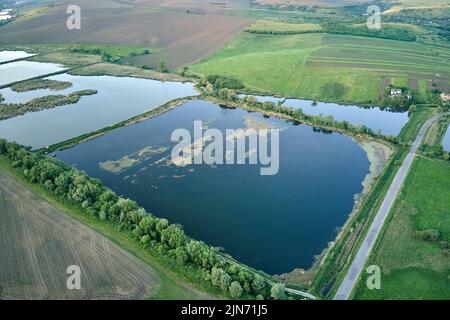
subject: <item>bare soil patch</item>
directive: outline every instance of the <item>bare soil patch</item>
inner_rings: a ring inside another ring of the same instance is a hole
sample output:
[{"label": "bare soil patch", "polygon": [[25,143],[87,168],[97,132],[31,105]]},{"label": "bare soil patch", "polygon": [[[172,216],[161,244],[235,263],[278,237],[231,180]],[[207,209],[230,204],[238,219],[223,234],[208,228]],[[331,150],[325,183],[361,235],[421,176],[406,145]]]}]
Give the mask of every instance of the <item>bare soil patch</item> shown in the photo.
[{"label": "bare soil patch", "polygon": [[[0,170],[0,242],[2,250],[0,250],[0,299],[142,299],[154,295],[159,290],[160,280],[153,270],[135,257],[121,249],[110,241],[62,212],[23,186],[3,171]],[[67,268],[74,264],[81,268],[81,290],[68,291],[66,283],[68,277]]]}]

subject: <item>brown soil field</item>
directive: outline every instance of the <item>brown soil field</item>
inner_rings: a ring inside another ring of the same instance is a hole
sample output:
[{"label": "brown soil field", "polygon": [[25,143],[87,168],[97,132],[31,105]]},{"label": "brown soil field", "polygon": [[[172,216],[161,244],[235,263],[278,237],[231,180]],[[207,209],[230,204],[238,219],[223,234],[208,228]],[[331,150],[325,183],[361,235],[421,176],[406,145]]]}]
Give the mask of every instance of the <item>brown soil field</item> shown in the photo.
[{"label": "brown soil field", "polygon": [[[150,297],[159,291],[160,281],[155,272],[142,262],[97,233],[57,209],[9,176],[0,169],[0,246],[0,299],[142,299]],[[65,271],[71,264],[81,267],[81,290],[68,291],[66,283],[68,276]]]},{"label": "brown soil field", "polygon": [[288,7],[299,7],[305,5],[314,6],[318,6],[333,7],[347,5],[354,5],[363,4],[369,2],[369,0],[253,0],[252,3],[256,5],[265,6]]},{"label": "brown soil field", "polygon": [[391,82],[391,78],[389,77],[383,77],[382,81],[380,82],[379,95],[379,99],[382,100],[384,96],[385,92],[385,89],[388,88]]},{"label": "brown soil field", "polygon": [[418,80],[414,79],[409,79],[408,82],[408,88],[412,89],[413,90],[418,90]]},{"label": "brown soil field", "polygon": [[82,18],[81,30],[67,30],[66,25],[67,16],[66,11],[67,4],[62,3],[41,15],[4,26],[0,34],[0,43],[9,44],[96,44],[127,45],[159,48],[160,52],[151,55],[136,57],[126,62],[154,66],[163,60],[169,67],[174,68],[194,62],[208,54],[228,40],[236,33],[249,25],[252,20],[245,18],[220,15],[205,15],[188,13],[184,11],[163,11],[105,0],[99,1],[79,0]]}]

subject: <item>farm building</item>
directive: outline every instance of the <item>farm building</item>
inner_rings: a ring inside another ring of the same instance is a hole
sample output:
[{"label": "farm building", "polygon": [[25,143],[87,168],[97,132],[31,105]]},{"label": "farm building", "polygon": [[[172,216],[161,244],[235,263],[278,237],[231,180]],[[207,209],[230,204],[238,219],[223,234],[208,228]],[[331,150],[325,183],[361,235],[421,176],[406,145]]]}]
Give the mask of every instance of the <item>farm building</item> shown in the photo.
[{"label": "farm building", "polygon": [[391,88],[390,95],[393,96],[397,96],[402,94],[402,89],[394,88],[392,90]]},{"label": "farm building", "polygon": [[441,96],[440,94],[441,99],[446,101],[450,101],[450,94],[448,93],[441,93]]}]

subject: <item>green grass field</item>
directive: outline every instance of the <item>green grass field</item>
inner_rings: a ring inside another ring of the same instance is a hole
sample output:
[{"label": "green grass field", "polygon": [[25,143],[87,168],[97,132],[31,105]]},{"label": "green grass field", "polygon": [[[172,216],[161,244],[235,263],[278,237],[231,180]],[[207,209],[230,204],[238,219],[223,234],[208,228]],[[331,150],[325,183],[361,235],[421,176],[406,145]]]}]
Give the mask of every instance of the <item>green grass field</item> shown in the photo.
[{"label": "green grass field", "polygon": [[[450,257],[446,248],[450,245],[450,171],[450,164],[444,162],[422,158],[417,158],[414,163],[410,174],[400,195],[395,204],[383,233],[367,265],[378,265],[381,269],[382,274],[381,283],[381,290],[368,290],[365,285],[365,277],[363,276],[355,292],[355,298],[360,299],[450,299]],[[437,230],[440,235],[438,240],[434,242],[418,239],[416,232],[431,229]]]},{"label": "green grass field", "polygon": [[[250,91],[265,93],[274,93],[279,95],[325,101],[362,104],[374,104],[380,101],[385,89],[384,77],[389,79],[388,83],[407,85],[410,80],[425,81],[426,86],[421,88],[421,94],[426,97],[432,88],[427,84],[435,83],[435,88],[442,86],[445,90],[450,84],[450,62],[440,54],[441,50],[416,43],[353,36],[321,34],[277,35],[250,34],[245,32],[240,34],[224,47],[200,63],[191,66],[191,71],[200,75],[220,74],[234,77],[244,82]],[[344,94],[336,93],[326,89],[337,85],[344,88]]]}]

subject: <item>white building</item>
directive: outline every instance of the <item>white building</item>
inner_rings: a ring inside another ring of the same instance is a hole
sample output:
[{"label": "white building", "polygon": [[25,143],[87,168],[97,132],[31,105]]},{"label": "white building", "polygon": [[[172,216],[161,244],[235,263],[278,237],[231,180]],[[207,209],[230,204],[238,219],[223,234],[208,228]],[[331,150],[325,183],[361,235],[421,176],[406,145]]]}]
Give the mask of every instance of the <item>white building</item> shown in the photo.
[{"label": "white building", "polygon": [[12,19],[10,18],[13,18],[12,13],[12,9],[6,9],[1,11],[0,12],[0,21]]},{"label": "white building", "polygon": [[392,90],[391,88],[390,95],[393,96],[398,96],[402,94],[402,89],[394,88]]}]

